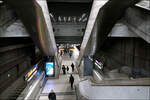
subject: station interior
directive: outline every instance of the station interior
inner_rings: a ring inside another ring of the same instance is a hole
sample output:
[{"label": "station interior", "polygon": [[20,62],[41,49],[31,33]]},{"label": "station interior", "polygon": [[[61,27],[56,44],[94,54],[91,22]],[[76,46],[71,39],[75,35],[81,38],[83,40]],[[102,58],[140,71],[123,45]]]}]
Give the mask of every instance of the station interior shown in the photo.
[{"label": "station interior", "polygon": [[[53,89],[56,96],[56,100],[150,100],[150,0],[0,0],[0,100],[50,100],[49,95]],[[71,74],[74,78],[73,88],[71,87],[70,80]]]}]

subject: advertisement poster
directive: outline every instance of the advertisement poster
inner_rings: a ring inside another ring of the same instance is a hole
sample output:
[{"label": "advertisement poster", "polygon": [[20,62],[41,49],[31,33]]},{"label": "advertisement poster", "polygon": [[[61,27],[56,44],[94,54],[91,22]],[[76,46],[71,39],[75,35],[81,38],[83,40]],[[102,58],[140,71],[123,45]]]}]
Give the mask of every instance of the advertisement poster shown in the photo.
[{"label": "advertisement poster", "polygon": [[50,76],[54,75],[54,66],[53,62],[46,62],[46,75]]}]

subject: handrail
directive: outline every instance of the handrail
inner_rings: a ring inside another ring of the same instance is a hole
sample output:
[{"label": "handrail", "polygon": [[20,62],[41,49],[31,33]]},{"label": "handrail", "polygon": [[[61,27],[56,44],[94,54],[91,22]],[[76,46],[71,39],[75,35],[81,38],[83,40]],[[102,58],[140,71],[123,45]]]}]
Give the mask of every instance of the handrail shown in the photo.
[{"label": "handrail", "polygon": [[93,80],[90,81],[92,81],[91,84],[93,86],[150,86],[150,78],[140,78],[138,79],[118,79],[112,80],[114,79],[106,80],[102,80],[101,82],[97,82]]},{"label": "handrail", "polygon": [[[41,74],[38,78],[38,79],[35,80],[31,83],[33,84],[28,84],[27,86],[20,95],[17,99],[18,100],[23,99],[27,99],[32,98],[33,99],[36,94],[34,93],[39,92],[34,90],[36,89],[40,89],[42,84],[43,84],[44,81],[41,81],[45,79],[44,76],[45,78],[45,72],[43,72],[45,71],[41,72]],[[32,88],[32,92],[31,90]],[[41,84],[41,82],[42,82],[42,83]],[[33,85],[33,86],[32,87],[32,85]]]}]

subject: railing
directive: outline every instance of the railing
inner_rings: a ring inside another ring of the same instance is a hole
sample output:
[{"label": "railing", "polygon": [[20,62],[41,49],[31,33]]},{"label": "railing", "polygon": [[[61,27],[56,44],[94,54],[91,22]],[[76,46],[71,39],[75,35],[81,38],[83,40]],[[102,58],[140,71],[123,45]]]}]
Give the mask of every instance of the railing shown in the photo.
[{"label": "railing", "polygon": [[43,86],[45,78],[45,72],[44,71],[42,72],[41,73],[37,78],[34,78],[36,79],[31,81],[33,82],[30,82],[20,95],[17,99],[18,100],[22,100],[35,99],[38,93]]}]

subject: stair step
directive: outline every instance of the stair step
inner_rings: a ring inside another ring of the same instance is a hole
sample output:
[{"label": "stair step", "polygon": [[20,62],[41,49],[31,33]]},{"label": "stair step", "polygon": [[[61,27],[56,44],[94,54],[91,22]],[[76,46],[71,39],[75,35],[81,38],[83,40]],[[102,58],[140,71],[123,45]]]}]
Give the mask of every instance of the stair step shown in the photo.
[{"label": "stair step", "polygon": [[[56,92],[56,95],[75,95],[75,92]],[[43,94],[39,94],[42,96],[48,96],[48,93],[41,93]]]},{"label": "stair step", "polygon": [[[75,92],[56,92],[56,96],[57,100],[76,100],[76,97]],[[41,95],[40,93],[40,97],[39,100],[45,100],[43,99],[48,100],[48,93],[42,93]]]},{"label": "stair step", "polygon": [[[56,95],[57,100],[76,100],[76,95]],[[39,100],[48,100],[48,96],[40,96]]]}]

